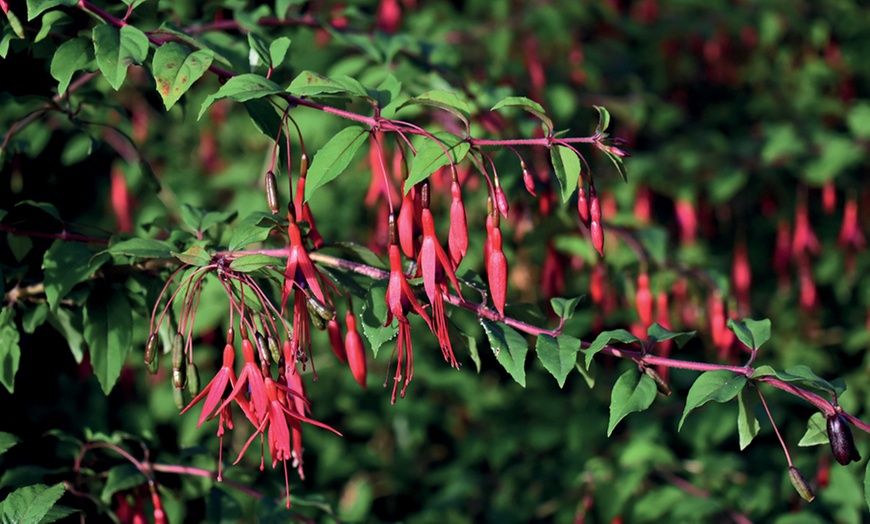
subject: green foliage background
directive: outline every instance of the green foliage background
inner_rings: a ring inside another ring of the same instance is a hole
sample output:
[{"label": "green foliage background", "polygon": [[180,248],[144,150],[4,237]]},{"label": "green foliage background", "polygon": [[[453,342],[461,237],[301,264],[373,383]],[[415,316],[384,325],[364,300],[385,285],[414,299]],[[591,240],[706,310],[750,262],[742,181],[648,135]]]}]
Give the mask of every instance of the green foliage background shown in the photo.
[{"label": "green foliage background", "polygon": [[[804,363],[826,379],[843,378],[849,389],[839,400],[848,412],[866,420],[870,388],[867,359],[870,256],[837,245],[845,197],[858,198],[862,231],[869,230],[870,188],[865,180],[870,122],[870,11],[856,1],[511,2],[499,0],[405,4],[398,32],[376,30],[377,4],[287,1],[258,5],[230,1],[140,2],[129,21],[146,32],[168,21],[185,28],[227,60],[219,66],[239,73],[250,72],[248,30],[269,42],[284,35],[292,39],[287,58],[270,78],[284,88],[304,69],[333,77],[344,73],[371,87],[393,74],[408,97],[438,88],[457,92],[481,115],[507,95],[530,96],[543,104],[559,129],[571,128],[571,137],[591,134],[598,117],[592,105],[609,108],[613,135],[627,138],[629,182],[624,184],[603,155],[589,155],[600,193],[614,197],[606,256],[601,262],[577,229],[574,200],[543,217],[526,191],[514,156],[504,151],[495,157],[514,214],[532,216],[533,228],[510,227],[511,292],[512,315],[539,325],[554,325],[537,282],[550,238],[563,258],[566,297],[588,294],[592,265],[605,263],[617,307],[605,316],[585,298],[564,332],[591,342],[602,328],[626,327],[637,320],[632,301],[641,264],[627,242],[615,240],[620,227],[648,251],[652,288],[670,290],[679,268],[690,270],[700,334],[672,357],[717,362],[705,321],[707,281],[728,287],[735,243],[745,239],[752,268],[751,318],[771,318],[773,334],[756,361],[779,369]],[[0,269],[6,293],[0,332],[2,382],[9,390],[21,347],[13,394],[0,388],[0,429],[22,440],[0,456],[0,497],[21,486],[66,481],[91,499],[67,492],[60,501],[91,516],[108,512],[111,489],[128,490],[145,481],[134,472],[74,477],[70,469],[77,450],[66,438],[119,441],[138,458],[146,447],[153,462],[214,469],[218,446],[213,424],[196,429],[196,417],[176,413],[168,371],[149,377],[140,360],[152,305],[162,285],[159,270],[111,262],[97,280],[68,289],[68,301],[58,306],[10,291],[47,280],[52,239],[14,233],[28,231],[108,236],[118,230],[110,206],[110,171],[119,170],[134,195],[134,233],[143,237],[184,224],[182,204],[241,215],[267,210],[261,184],[272,142],[256,129],[242,103],[222,101],[198,120],[201,103],[221,85],[209,72],[168,112],[145,68],[131,66],[117,92],[100,74],[73,93],[72,114],[48,110],[25,128],[12,130],[57,92],[51,64],[58,47],[95,22],[68,2],[30,2],[10,8],[24,28],[20,40],[10,17],[2,22],[0,120],[5,139],[0,189]],[[797,447],[815,408],[794,396],[761,387],[794,461],[817,491],[814,503],[803,503],[787,481],[787,464],[767,417],[758,405],[759,436],[740,452],[736,402],[705,404],[676,429],[696,371],[671,370],[672,397],[658,397],[649,410],[627,416],[607,439],[610,395],[618,378],[636,365],[604,356],[594,360],[594,388],[576,372],[560,387],[529,352],[524,389],[498,364],[473,313],[456,310],[451,318],[469,335],[473,351],[458,350],[462,371],[446,367],[431,336],[415,330],[416,373],[406,398],[391,406],[380,379],[387,376],[389,342],[370,363],[367,391],[331,356],[324,333],[314,335],[319,380],[306,382],[315,418],[342,430],[344,438],[306,427],[305,481],[292,480],[293,511],[317,521],[502,522],[729,522],[862,522],[867,516],[861,464],[842,467],[831,460],[829,446]],[[281,471],[259,470],[253,451],[224,475],[265,495],[261,502],[229,486],[186,475],[156,474],[171,521],[284,521]],[[338,180],[319,189],[310,203],[325,239],[363,242],[380,233],[362,199],[370,178],[362,153]],[[77,306],[99,293],[115,297],[112,313],[130,311],[132,351],[113,391],[105,396],[80,333],[97,313]],[[800,308],[798,271],[776,274],[772,260],[778,221],[793,223],[797,199],[805,198],[821,246],[810,267],[819,302],[812,311]],[[204,381],[215,371],[227,307],[217,284],[205,290],[197,319],[197,350]],[[347,124],[343,119],[300,107],[294,111],[311,155]],[[485,194],[466,193],[472,239],[468,268],[480,269]],[[694,202],[701,226],[696,244],[680,244],[674,201]],[[531,137],[541,124],[519,110],[496,122],[500,138]],[[434,129],[456,125],[450,114],[427,108],[407,110],[399,116]],[[651,226],[638,222],[632,209],[642,187],[653,191]],[[125,466],[118,456],[90,455],[86,466],[97,473]],[[831,215],[822,210],[821,186],[835,184],[838,205]],[[59,267],[72,269],[93,251],[63,253]],[[231,460],[249,434],[236,431],[225,454]],[[438,195],[436,219],[445,232],[448,200]],[[866,435],[854,430],[861,456],[870,456]],[[211,232],[225,244],[233,230],[220,224]],[[105,125],[133,136],[138,152]],[[347,109],[365,112],[364,102],[337,102]],[[122,17],[125,4],[97,4]],[[160,184],[158,193],[140,159],[146,160]],[[50,203],[55,214],[25,201]],[[491,132],[476,120],[473,135]],[[287,23],[262,24],[277,14]]]}]

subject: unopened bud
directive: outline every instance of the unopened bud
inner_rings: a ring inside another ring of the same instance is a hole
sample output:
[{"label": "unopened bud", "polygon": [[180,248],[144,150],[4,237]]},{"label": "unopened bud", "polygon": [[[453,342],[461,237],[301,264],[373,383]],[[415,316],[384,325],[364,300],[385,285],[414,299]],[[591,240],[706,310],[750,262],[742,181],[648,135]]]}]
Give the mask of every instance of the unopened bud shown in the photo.
[{"label": "unopened bud", "polygon": [[788,472],[791,483],[801,497],[807,501],[810,502],[814,500],[814,494],[808,483],[799,470],[795,466],[790,466]]},{"label": "unopened bud", "polygon": [[827,417],[827,433],[835,459],[842,465],[847,465],[853,461],[860,461],[861,457],[855,445],[851,430],[848,422],[841,413],[836,413]]}]

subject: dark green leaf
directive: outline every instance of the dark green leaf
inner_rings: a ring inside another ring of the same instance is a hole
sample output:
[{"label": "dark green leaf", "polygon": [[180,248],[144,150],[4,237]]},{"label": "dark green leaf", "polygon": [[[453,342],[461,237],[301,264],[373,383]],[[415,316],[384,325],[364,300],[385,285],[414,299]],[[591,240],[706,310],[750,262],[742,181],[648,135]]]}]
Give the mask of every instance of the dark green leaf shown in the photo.
[{"label": "dark green leaf", "polygon": [[739,438],[739,445],[741,450],[745,449],[757,435],[760,429],[759,423],[753,412],[752,407],[754,403],[753,399],[748,390],[744,388],[740,392],[738,396],[738,418],[737,423]]},{"label": "dark green leaf", "polygon": [[41,522],[65,491],[63,484],[57,484],[51,487],[41,484],[23,487],[12,492],[0,505],[0,521],[15,523],[37,523]]},{"label": "dark green leaf", "polygon": [[77,363],[81,363],[84,355],[85,343],[83,336],[82,317],[82,312],[80,308],[69,309],[65,308],[59,308],[51,313],[48,319],[50,324],[63,335],[67,342],[74,359]]},{"label": "dark green leaf", "polygon": [[29,334],[33,334],[36,328],[43,324],[47,318],[49,310],[48,305],[44,303],[41,303],[31,307],[26,308],[22,317],[21,325],[24,332]]},{"label": "dark green leaf", "polygon": [[132,312],[128,302],[124,295],[116,290],[106,292],[92,294],[85,306],[85,324],[84,337],[88,344],[94,372],[105,394],[111,391],[120,373],[131,347],[132,327]]},{"label": "dark green leaf", "polygon": [[628,182],[627,176],[627,172],[625,168],[623,158],[606,150],[603,150],[608,158],[609,158],[614,165],[624,182]]},{"label": "dark green leaf", "polygon": [[281,127],[281,116],[276,107],[265,99],[255,99],[244,102],[243,104],[257,130],[270,139],[274,139],[278,134]]},{"label": "dark green leaf", "polygon": [[594,388],[597,373],[596,369],[594,365],[589,367],[589,369],[579,362],[575,363],[575,367],[584,379],[587,385],[590,389]]},{"label": "dark green leaf", "polygon": [[598,124],[596,128],[596,133],[601,134],[605,132],[609,126],[610,120],[610,115],[607,109],[601,106],[594,105],[594,108],[598,111],[599,115],[599,120]]},{"label": "dark green leaf", "polygon": [[16,261],[21,262],[33,247],[33,242],[30,237],[25,236],[7,235],[7,244],[9,248],[16,260]]},{"label": "dark green leaf", "polygon": [[551,160],[555,173],[560,185],[561,191],[562,201],[567,202],[576,189],[580,178],[581,166],[579,158],[575,152],[568,147],[556,145],[550,149]]},{"label": "dark green leaf", "polygon": [[768,375],[773,375],[784,381],[798,384],[820,390],[833,393],[839,396],[846,391],[845,383],[840,382],[835,384],[824,379],[815,374],[810,368],[804,365],[798,365],[787,368],[783,371],[774,370],[768,366],[761,366],[753,373],[753,377]]},{"label": "dark green leaf", "polygon": [[198,50],[191,53],[187,47],[174,42],[167,42],[156,50],[152,62],[152,68],[156,84],[156,89],[162,98],[167,111],[171,108],[210,67],[214,58],[213,52],[209,50]]},{"label": "dark green leaf", "polygon": [[572,317],[577,306],[583,297],[577,297],[569,299],[558,297],[550,298],[550,303],[555,314],[561,318],[566,320]]},{"label": "dark green leaf", "polygon": [[146,483],[147,479],[133,464],[125,463],[120,465],[110,468],[107,475],[100,499],[107,504],[111,501],[112,495],[120,491],[124,491]]},{"label": "dark green leaf", "polygon": [[827,432],[827,422],[825,417],[822,413],[818,412],[812,415],[808,421],[806,432],[798,443],[798,446],[803,447],[813,446],[817,445],[828,444],[829,440]]},{"label": "dark green leaf", "polygon": [[503,99],[490,109],[494,111],[503,107],[519,107],[540,119],[552,133],[554,126],[552,121],[546,114],[546,112],[542,106],[536,102],[525,97],[519,97],[511,96]]},{"label": "dark green leaf", "polygon": [[488,337],[493,352],[497,360],[502,366],[521,386],[525,387],[525,372],[524,368],[526,355],[528,351],[528,343],[522,335],[512,328],[504,324],[481,319],[481,323]]},{"label": "dark green leaf", "polygon": [[638,338],[629,332],[623,329],[601,332],[585,351],[586,353],[586,368],[588,369],[592,361],[595,354],[603,349],[607,345],[615,341],[625,343],[630,343],[641,342]]},{"label": "dark green leaf", "polygon": [[283,268],[285,264],[279,259],[275,257],[262,254],[250,254],[234,259],[230,264],[230,269],[244,273],[248,273],[269,266],[276,268]]},{"label": "dark green leaf", "polygon": [[124,255],[139,258],[171,258],[174,248],[170,243],[156,239],[146,238],[131,238],[131,239],[120,241],[112,244],[105,252],[114,255]]},{"label": "dark green leaf", "polygon": [[174,256],[186,264],[197,267],[205,267],[212,263],[212,257],[210,253],[201,246],[195,245],[180,253],[173,253]]},{"label": "dark green leaf", "polygon": [[[259,62],[267,67],[271,67],[272,62],[267,43],[258,35],[252,31],[247,34],[248,43],[250,47],[256,54],[259,59]],[[251,58],[251,67],[253,68],[257,65]]]},{"label": "dark green leaf", "polygon": [[307,202],[318,188],[339,176],[347,167],[360,147],[365,141],[368,135],[367,131],[360,127],[352,126],[342,130],[331,138],[316,154],[313,159],[307,175],[304,200]]},{"label": "dark green leaf", "polygon": [[577,354],[580,349],[581,340],[565,335],[561,335],[557,337],[553,337],[549,335],[543,334],[537,338],[536,351],[539,359],[543,365],[556,379],[560,387],[563,387],[566,377],[575,366],[577,358]]},{"label": "dark green leaf", "polygon": [[607,436],[609,437],[617,424],[626,416],[631,413],[644,411],[651,406],[655,398],[657,390],[654,380],[646,374],[639,373],[637,369],[630,369],[619,377],[613,388],[610,406],[610,416],[608,425]]},{"label": "dark green leaf", "polygon": [[734,398],[746,385],[747,376],[727,370],[717,370],[706,372],[699,376],[688,392],[685,408],[677,429],[681,428],[688,414],[710,401],[724,403]]},{"label": "dark green leaf", "polygon": [[79,2],[76,0],[27,0],[26,4],[27,6],[28,21],[31,21],[41,13],[51,8],[59,6],[70,7],[74,6]]},{"label": "dark green leaf", "polygon": [[433,90],[416,97],[410,99],[401,104],[397,109],[398,110],[411,105],[421,105],[435,107],[447,111],[451,113],[464,122],[467,128],[470,118],[470,110],[467,104],[451,92],[437,90]]},{"label": "dark green leaf", "polygon": [[132,64],[141,64],[147,57],[149,45],[148,37],[140,30],[130,25],[125,25],[119,29],[107,23],[95,27],[93,31],[93,37],[96,60],[101,71],[109,83],[117,91],[125,80],[128,66]]},{"label": "dark green leaf", "polygon": [[757,320],[745,319],[739,323],[729,318],[727,325],[744,345],[751,349],[759,349],[770,337],[770,327],[771,323],[769,319]]},{"label": "dark green leaf", "polygon": [[372,283],[366,296],[360,317],[363,331],[371,346],[374,356],[377,357],[378,351],[382,344],[394,338],[398,332],[398,320],[394,318],[391,324],[387,326],[383,325],[387,317],[386,293],[388,284],[387,280],[379,280]]},{"label": "dark green leaf", "polygon": [[72,18],[62,11],[58,10],[56,11],[50,11],[42,17],[40,30],[34,39],[34,43],[40,42],[51,34],[52,28],[57,28],[72,22]]},{"label": "dark green leaf", "polygon": [[1,455],[21,441],[21,439],[14,435],[10,433],[4,432],[0,432],[0,455]]},{"label": "dark green leaf", "polygon": [[260,212],[254,212],[242,220],[235,228],[228,245],[229,251],[235,251],[243,248],[255,242],[261,242],[265,240],[274,226],[276,225],[275,218],[270,213]]},{"label": "dark green leaf", "polygon": [[208,96],[203,103],[197,119],[201,119],[206,110],[217,100],[225,98],[229,98],[235,101],[242,102],[262,98],[283,92],[280,86],[274,82],[264,77],[254,74],[242,74],[231,78],[215,93]]},{"label": "dark green leaf", "polygon": [[83,243],[56,240],[46,252],[43,261],[44,281],[46,300],[53,311],[57,311],[59,304],[76,285],[85,281],[92,275],[108,260],[108,256],[100,256],[94,257],[94,252]]},{"label": "dark green leaf", "polygon": [[647,333],[650,341],[654,343],[675,339],[677,346],[681,348],[691,339],[695,336],[696,332],[695,331],[685,332],[673,332],[657,323],[655,323],[648,328]]},{"label": "dark green leaf", "polygon": [[437,141],[427,140],[418,148],[407,179],[404,185],[404,191],[406,195],[414,185],[423,180],[443,166],[457,163],[465,157],[470,148],[469,144],[457,136],[449,133],[440,132],[433,135]]},{"label": "dark green leaf", "polygon": [[23,200],[15,204],[16,207],[23,206],[31,206],[36,208],[46,213],[59,222],[63,222],[57,209],[53,204],[45,202],[38,202],[31,200]]},{"label": "dark green leaf", "polygon": [[58,89],[58,93],[64,93],[67,89],[71,81],[74,74],[78,71],[90,68],[94,59],[93,46],[91,42],[84,38],[73,38],[61,44],[56,50],[51,62],[50,69],[51,76],[59,82]]},{"label": "dark green leaf", "polygon": [[19,366],[21,353],[19,345],[19,333],[14,321],[15,311],[13,307],[5,307],[0,312],[0,382],[10,393],[14,393],[14,380]]}]

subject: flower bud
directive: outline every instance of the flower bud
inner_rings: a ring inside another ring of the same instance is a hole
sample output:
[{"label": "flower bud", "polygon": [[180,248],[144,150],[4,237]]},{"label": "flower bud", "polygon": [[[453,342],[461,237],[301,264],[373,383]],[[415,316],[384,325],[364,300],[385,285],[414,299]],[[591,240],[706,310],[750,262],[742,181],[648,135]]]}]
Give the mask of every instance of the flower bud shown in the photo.
[{"label": "flower bud", "polygon": [[184,409],[186,404],[183,393],[183,389],[173,388],[173,399],[176,406],[179,410]]},{"label": "flower bud", "polygon": [[[172,378],[175,389],[181,390],[185,388],[187,384],[187,375],[185,367],[178,368],[174,368],[172,374]],[[181,407],[184,408],[183,404]]]},{"label": "flower bud", "polygon": [[187,367],[187,371],[188,385],[189,391],[192,396],[196,396],[200,391],[200,378],[197,366],[193,362],[189,362]]},{"label": "flower bud", "polygon": [[171,347],[172,368],[181,368],[184,364],[184,356],[183,337],[181,333],[177,332],[174,337]]},{"label": "flower bud", "polygon": [[836,413],[827,417],[827,432],[834,457],[841,465],[847,465],[853,461],[860,461],[861,457],[855,446],[849,423],[841,413]]},{"label": "flower bud", "polygon": [[808,483],[799,470],[795,466],[790,466],[788,472],[791,483],[801,497],[810,503],[815,498],[814,494]]},{"label": "flower bud", "polygon": [[658,392],[665,396],[669,396],[673,393],[668,383],[664,378],[660,376],[656,370],[650,367],[644,367],[644,373],[654,380]]},{"label": "flower bud", "polygon": [[265,183],[267,198],[267,203],[272,214],[278,214],[279,210],[277,184],[275,175],[270,169],[265,176]]},{"label": "flower bud", "polygon": [[281,350],[279,346],[276,338],[271,335],[267,335],[267,345],[272,359],[276,364],[280,364],[281,354]]},{"label": "flower bud", "polygon": [[157,340],[158,336],[157,333],[152,333],[149,337],[146,345],[144,361],[146,365],[150,365],[156,357],[159,352],[157,348]]}]

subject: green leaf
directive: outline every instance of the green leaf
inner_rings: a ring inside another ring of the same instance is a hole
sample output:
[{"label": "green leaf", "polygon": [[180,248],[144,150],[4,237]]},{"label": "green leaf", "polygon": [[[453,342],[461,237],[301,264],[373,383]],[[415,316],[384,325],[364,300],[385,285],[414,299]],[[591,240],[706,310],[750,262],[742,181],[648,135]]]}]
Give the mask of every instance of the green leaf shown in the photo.
[{"label": "green leaf", "polygon": [[174,42],[167,42],[155,51],[152,61],[152,68],[156,84],[156,88],[164,103],[166,110],[171,109],[174,105],[209,68],[214,60],[214,53],[209,50],[198,50],[191,53],[187,47]]},{"label": "green leaf", "polygon": [[85,322],[84,337],[88,344],[94,372],[105,394],[110,393],[120,373],[131,347],[132,327],[133,320],[130,306],[123,293],[112,289],[102,293],[94,292],[85,305]]},{"label": "green leaf", "polygon": [[[267,45],[265,41],[260,36],[253,32],[248,32],[247,37],[248,43],[250,47],[256,54],[259,59],[259,62],[268,67],[271,67],[271,59]],[[257,64],[254,62],[252,57],[250,57],[252,70]]]},{"label": "green leaf", "polygon": [[741,322],[737,322],[730,318],[727,323],[728,328],[733,331],[739,340],[747,347],[754,350],[758,348],[770,339],[770,327],[771,323],[769,319],[765,319],[758,321],[751,319],[745,319]]},{"label": "green leaf", "polygon": [[790,367],[783,371],[775,370],[769,366],[764,365],[757,368],[752,376],[753,378],[772,375],[784,381],[789,382],[797,383],[803,386],[825,391],[840,396],[845,392],[846,388],[845,383],[839,380],[835,380],[830,382],[818,376],[808,367],[804,365],[798,365]]},{"label": "green leaf", "polygon": [[752,407],[754,404],[753,398],[746,389],[742,389],[738,396],[738,418],[737,423],[739,438],[739,446],[741,450],[745,449],[751,442],[758,433],[760,429],[759,423],[753,412]]},{"label": "green leaf", "polygon": [[61,302],[73,288],[77,284],[85,281],[99,269],[110,258],[106,256],[93,257],[94,252],[82,243],[59,240],[55,241],[45,253],[42,265],[44,272],[44,282],[46,299],[52,311],[56,311]]},{"label": "green leaf", "polygon": [[234,259],[230,264],[230,268],[238,272],[247,273],[255,271],[262,268],[270,266],[274,268],[283,268],[285,264],[278,258],[262,254],[250,254]]},{"label": "green leaf", "polygon": [[587,385],[590,389],[594,388],[597,372],[595,367],[593,366],[589,369],[579,362],[575,363],[575,367],[584,379]]},{"label": "green leaf", "polygon": [[467,129],[471,117],[468,105],[454,94],[450,92],[438,90],[433,90],[416,97],[410,99],[401,104],[397,109],[397,111],[405,107],[415,105],[421,105],[435,107],[449,112],[464,122]]},{"label": "green leaf", "polygon": [[681,348],[691,339],[695,336],[696,332],[695,331],[685,332],[673,332],[657,323],[655,323],[648,328],[647,333],[650,341],[654,343],[675,339],[677,346]]},{"label": "green leaf", "polygon": [[569,299],[558,297],[551,298],[550,301],[551,306],[555,314],[561,318],[566,320],[572,317],[577,306],[583,297],[582,296]]},{"label": "green leaf", "polygon": [[291,38],[284,36],[276,39],[269,44],[269,57],[271,61],[271,68],[279,68],[283,63],[287,55],[287,53],[291,44]]},{"label": "green leaf", "polygon": [[46,303],[41,303],[33,307],[29,307],[25,309],[21,322],[22,328],[25,333],[32,334],[34,333],[35,329],[42,325],[47,318],[49,309]]},{"label": "green leaf", "polygon": [[580,349],[581,341],[567,335],[561,335],[557,337],[553,337],[549,335],[543,334],[537,338],[536,346],[536,350],[538,357],[545,369],[551,373],[557,381],[560,387],[563,387],[567,376],[574,367],[577,359],[577,354]]},{"label": "green leaf", "polygon": [[64,336],[76,363],[80,364],[83,359],[85,347],[85,342],[83,337],[82,318],[82,310],[78,308],[73,309],[59,308],[51,313],[48,319],[49,323]]},{"label": "green leaf", "polygon": [[109,504],[113,495],[118,492],[127,490],[146,483],[146,478],[133,464],[125,463],[109,468],[100,498],[104,503]]},{"label": "green leaf", "polygon": [[27,0],[26,4],[28,16],[27,20],[30,21],[37,17],[41,13],[47,10],[58,6],[71,7],[75,6],[78,2],[77,0]]},{"label": "green leaf", "polygon": [[31,200],[24,200],[15,204],[15,207],[23,206],[27,206],[34,207],[47,214],[57,221],[59,222],[63,222],[57,209],[53,204],[45,202],[38,202]]},{"label": "green leaf", "polygon": [[631,343],[640,342],[640,339],[624,329],[619,329],[615,330],[601,332],[586,350],[586,367],[588,370],[595,354],[603,349],[607,345],[615,341],[625,343]]},{"label": "green leaf", "polygon": [[170,243],[160,240],[148,238],[141,238],[137,237],[121,241],[114,243],[104,252],[113,255],[124,255],[139,258],[171,258],[173,255],[174,247]]},{"label": "green leaf", "polygon": [[547,115],[543,107],[538,103],[525,97],[517,97],[511,96],[503,99],[491,108],[491,112],[497,110],[503,107],[519,107],[540,119],[546,125],[551,135],[554,128],[553,122]]},{"label": "green leaf", "polygon": [[12,307],[5,307],[0,312],[0,381],[10,394],[14,392],[14,380],[19,366],[21,353],[19,345],[20,335],[14,321],[15,311]]},{"label": "green leaf", "polygon": [[265,240],[273,228],[277,223],[274,216],[269,213],[261,212],[254,212],[239,222],[235,228],[228,245],[229,251],[235,251],[243,248],[255,242],[261,242]]},{"label": "green leaf", "polygon": [[441,167],[459,162],[466,156],[471,146],[460,137],[444,132],[440,132],[433,135],[437,141],[427,140],[418,148],[407,179],[404,185],[404,193],[407,194],[414,185],[425,179]]},{"label": "green leaf", "polygon": [[332,79],[311,71],[306,70],[299,74],[291,83],[286,91],[297,97],[315,96],[325,94],[353,94],[359,96],[368,98],[370,93],[357,81],[349,77],[343,76],[340,78]]},{"label": "green leaf", "polygon": [[614,165],[617,171],[620,175],[624,182],[628,183],[627,174],[622,157],[603,149],[602,150],[611,161]]},{"label": "green leaf", "polygon": [[355,126],[351,126],[344,129],[335,135],[315,154],[308,172],[304,199],[307,203],[318,188],[338,177],[349,165],[358,149],[365,141],[368,135],[366,129]]},{"label": "green leaf", "polygon": [[827,432],[827,421],[825,417],[822,413],[818,412],[812,415],[808,421],[806,432],[798,443],[799,447],[806,447],[825,444],[829,444],[829,438]]},{"label": "green leaf", "polygon": [[197,118],[201,119],[206,110],[217,100],[225,98],[229,98],[235,101],[242,102],[262,98],[283,92],[280,86],[274,82],[266,78],[256,74],[242,74],[231,78],[215,93],[208,96],[202,104],[199,114]]},{"label": "green leaf", "polygon": [[212,257],[210,253],[201,246],[195,245],[180,253],[173,253],[174,256],[186,264],[197,267],[205,267],[212,263]]},{"label": "green leaf", "polygon": [[657,390],[654,380],[644,373],[639,373],[637,369],[630,369],[619,377],[613,388],[610,406],[610,416],[608,425],[607,436],[609,437],[616,426],[624,417],[633,412],[642,412],[651,406],[655,398]]},{"label": "green leaf", "polygon": [[379,268],[385,267],[384,263],[379,256],[366,246],[352,242],[335,242],[323,246],[320,250],[325,251],[333,249],[343,252],[345,254],[353,255],[359,261],[367,265]]},{"label": "green leaf", "polygon": [[610,120],[610,115],[607,109],[601,106],[594,105],[594,108],[598,111],[599,115],[599,121],[596,130],[596,134],[602,134],[606,131],[609,126]]},{"label": "green leaf", "polygon": [[50,73],[53,78],[59,82],[58,89],[58,93],[64,93],[67,89],[71,81],[74,74],[78,71],[88,69],[92,66],[94,59],[93,46],[89,40],[85,38],[73,38],[60,45],[55,52],[50,67]]},{"label": "green leaf", "polygon": [[852,135],[858,139],[870,139],[870,104],[863,102],[852,104],[847,116],[846,117],[847,125]]},{"label": "green leaf", "polygon": [[40,30],[34,39],[34,43],[38,43],[50,35],[52,28],[56,28],[60,26],[68,24],[72,22],[72,18],[62,11],[58,10],[56,11],[50,11],[42,17]]},{"label": "green leaf", "polygon": [[561,188],[562,201],[567,202],[576,189],[579,181],[581,169],[580,159],[574,151],[567,147],[556,145],[550,149],[551,161],[557,178]]},{"label": "green leaf", "polygon": [[125,25],[119,29],[109,24],[102,24],[94,28],[93,35],[95,54],[98,66],[109,83],[117,91],[125,80],[128,66],[132,64],[141,64],[147,57],[149,46],[148,37],[140,30],[133,26]]},{"label": "green leaf", "polygon": [[688,392],[685,408],[677,429],[680,430],[688,414],[710,401],[724,403],[734,398],[743,388],[747,382],[747,376],[727,370],[717,370],[706,372],[699,376]]},{"label": "green leaf", "polygon": [[381,345],[395,337],[398,332],[398,320],[394,318],[391,324],[387,326],[383,325],[387,315],[386,293],[388,285],[388,280],[380,280],[372,282],[365,299],[360,317],[364,334],[370,343],[375,359]]},{"label": "green leaf", "polygon": [[0,505],[0,518],[1,522],[28,523],[41,523],[52,508],[64,493],[65,489],[62,483],[50,487],[42,484],[23,487],[12,492]]},{"label": "green leaf", "polygon": [[521,386],[525,388],[525,372],[524,367],[526,355],[528,351],[528,343],[522,335],[512,328],[504,324],[481,319],[481,323],[488,337],[491,348],[497,360],[502,366]]},{"label": "green leaf", "polygon": [[865,467],[864,486],[864,491],[865,503],[870,509],[870,461]]},{"label": "green leaf", "polygon": [[0,432],[0,455],[4,454],[7,450],[11,448],[21,441],[21,439],[15,435],[5,432]]}]

